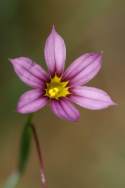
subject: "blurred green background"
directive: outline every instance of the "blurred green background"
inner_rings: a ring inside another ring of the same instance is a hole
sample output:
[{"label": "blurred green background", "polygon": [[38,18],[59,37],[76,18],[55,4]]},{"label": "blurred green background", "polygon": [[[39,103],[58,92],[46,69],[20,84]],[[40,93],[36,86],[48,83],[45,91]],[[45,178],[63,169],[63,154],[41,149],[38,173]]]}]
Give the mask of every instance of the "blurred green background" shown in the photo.
[{"label": "blurred green background", "polygon": [[[55,24],[57,31],[63,36],[67,46],[67,66],[74,59],[85,52],[92,51],[104,51],[103,62],[103,66],[101,71],[95,79],[88,84],[106,90],[119,105],[102,111],[91,111],[80,108],[81,116],[79,123],[70,123],[56,118],[52,113],[48,107],[36,113],[34,120],[43,149],[49,188],[77,188],[124,188],[125,186],[125,101],[125,6],[125,0],[44,0],[0,0],[0,93],[0,184],[1,188],[7,176],[11,174],[16,167],[19,149],[19,144],[22,131],[26,116],[18,114],[15,109],[19,97],[28,87],[19,80],[13,71],[8,59],[9,58],[21,56],[28,56],[40,63],[45,67],[43,52],[45,40],[49,33],[53,24]],[[17,188],[40,187],[39,167],[35,148],[33,143],[30,159],[25,173],[21,181]]]}]

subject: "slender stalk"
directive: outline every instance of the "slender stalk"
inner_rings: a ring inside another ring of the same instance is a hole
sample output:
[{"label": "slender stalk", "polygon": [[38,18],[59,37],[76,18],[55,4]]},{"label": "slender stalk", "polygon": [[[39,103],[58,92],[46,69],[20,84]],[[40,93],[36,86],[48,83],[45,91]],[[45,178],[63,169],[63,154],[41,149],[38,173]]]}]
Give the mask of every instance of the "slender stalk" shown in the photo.
[{"label": "slender stalk", "polygon": [[33,124],[31,122],[31,126],[34,139],[35,143],[38,156],[40,164],[40,170],[41,180],[42,186],[43,188],[47,188],[47,183],[45,173],[44,163],[42,153],[40,148],[40,144],[38,138],[36,130]]}]

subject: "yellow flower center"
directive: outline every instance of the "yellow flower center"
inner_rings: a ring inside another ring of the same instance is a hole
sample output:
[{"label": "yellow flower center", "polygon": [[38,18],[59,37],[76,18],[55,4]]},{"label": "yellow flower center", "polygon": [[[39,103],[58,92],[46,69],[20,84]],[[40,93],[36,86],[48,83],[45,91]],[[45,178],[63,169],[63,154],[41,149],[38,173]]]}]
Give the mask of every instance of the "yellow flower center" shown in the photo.
[{"label": "yellow flower center", "polygon": [[70,94],[68,85],[68,81],[61,81],[61,77],[59,77],[56,75],[52,78],[51,78],[50,82],[46,84],[45,95],[46,96],[48,96],[50,98],[57,99],[57,100],[61,97],[65,97]]}]

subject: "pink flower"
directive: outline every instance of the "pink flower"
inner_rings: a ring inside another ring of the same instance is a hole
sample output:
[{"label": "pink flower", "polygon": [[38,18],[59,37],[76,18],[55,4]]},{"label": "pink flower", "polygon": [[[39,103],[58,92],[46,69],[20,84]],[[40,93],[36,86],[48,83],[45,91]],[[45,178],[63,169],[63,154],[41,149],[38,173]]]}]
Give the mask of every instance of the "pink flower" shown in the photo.
[{"label": "pink flower", "polygon": [[56,31],[54,27],[51,32],[46,41],[44,50],[45,60],[48,67],[48,73],[39,65],[32,60],[26,57],[22,57],[16,58],[10,60],[16,73],[21,80],[28,85],[32,87],[32,90],[25,92],[20,98],[17,107],[17,111],[24,114],[27,113],[31,113],[39,110],[45,106],[49,102],[53,112],[57,117],[71,121],[76,121],[80,116],[79,112],[76,108],[72,103],[79,105],[84,108],[95,110],[103,109],[115,104],[110,97],[106,92],[98,88],[83,86],[87,83],[96,76],[96,75],[100,70],[101,66],[102,54],[100,53],[87,53],[82,55],[78,58],[64,71],[64,67],[66,58],[66,49],[64,41],[60,35]]}]

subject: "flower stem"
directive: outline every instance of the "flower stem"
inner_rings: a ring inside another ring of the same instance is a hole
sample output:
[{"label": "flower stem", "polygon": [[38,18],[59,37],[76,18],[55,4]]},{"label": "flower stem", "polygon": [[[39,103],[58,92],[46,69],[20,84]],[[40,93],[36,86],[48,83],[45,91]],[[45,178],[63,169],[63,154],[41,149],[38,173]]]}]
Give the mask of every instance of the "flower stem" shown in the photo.
[{"label": "flower stem", "polygon": [[47,183],[45,173],[44,163],[42,153],[40,149],[40,145],[37,134],[35,127],[31,122],[31,127],[34,139],[35,143],[38,156],[40,164],[40,172],[41,178],[42,188],[47,188]]}]

